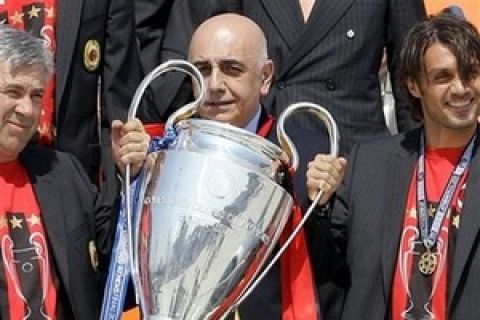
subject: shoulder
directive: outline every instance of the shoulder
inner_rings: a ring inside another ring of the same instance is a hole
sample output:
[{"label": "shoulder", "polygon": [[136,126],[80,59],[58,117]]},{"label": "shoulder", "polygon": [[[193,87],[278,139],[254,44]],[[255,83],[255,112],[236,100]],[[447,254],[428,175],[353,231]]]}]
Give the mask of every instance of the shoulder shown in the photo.
[{"label": "shoulder", "polygon": [[393,153],[406,154],[414,153],[418,152],[418,146],[420,134],[420,130],[417,128],[396,135],[379,138],[362,143],[359,143],[354,146],[349,155],[349,158],[361,159],[365,157],[369,159],[376,158],[382,159]]},{"label": "shoulder", "polygon": [[27,145],[23,151],[21,152],[20,157],[23,161],[34,165],[39,167],[55,165],[61,164],[69,162],[75,162],[76,160],[73,155],[68,153],[36,145]]},{"label": "shoulder", "polygon": [[86,176],[83,168],[78,160],[72,155],[68,153],[35,145],[29,145],[20,153],[20,159],[27,170],[32,175],[56,175],[61,179],[67,179],[70,177],[82,177]]}]

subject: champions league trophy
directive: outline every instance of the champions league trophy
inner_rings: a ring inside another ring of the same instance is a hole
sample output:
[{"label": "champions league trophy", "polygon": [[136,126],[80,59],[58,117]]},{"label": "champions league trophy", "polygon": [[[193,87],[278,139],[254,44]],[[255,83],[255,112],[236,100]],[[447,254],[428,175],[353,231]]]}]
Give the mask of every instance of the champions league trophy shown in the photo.
[{"label": "champions league trophy", "polygon": [[[288,116],[301,110],[313,113],[325,123],[330,135],[331,154],[338,155],[338,129],[330,114],[322,107],[308,103],[301,103],[289,106],[279,118],[277,133],[282,149],[261,137],[230,125],[209,120],[190,118],[202,102],[205,94],[205,85],[201,74],[192,64],[181,60],[171,60],[157,67],[140,84],[130,106],[129,119],[134,117],[145,89],[155,78],[167,71],[174,70],[185,72],[194,78],[199,89],[199,94],[196,100],[180,109],[169,118],[166,125],[167,135],[173,132],[173,138],[161,149],[150,153],[144,167],[135,207],[132,213],[130,192],[126,192],[128,230],[131,236],[129,247],[133,279],[144,319],[166,320],[181,319],[218,319],[223,317],[246,297],[276,261],[302,226],[321,196],[321,191],[297,228],[268,266],[258,275],[275,246],[292,210],[293,198],[280,184],[288,171],[294,172],[298,165],[298,154],[293,144],[284,131],[284,121]],[[130,167],[126,167],[127,187]]]}]

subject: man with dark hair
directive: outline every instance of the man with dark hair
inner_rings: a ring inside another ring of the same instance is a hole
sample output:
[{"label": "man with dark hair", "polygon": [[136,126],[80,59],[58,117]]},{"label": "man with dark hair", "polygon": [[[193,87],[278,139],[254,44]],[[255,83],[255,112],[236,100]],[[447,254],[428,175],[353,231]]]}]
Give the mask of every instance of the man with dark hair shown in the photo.
[{"label": "man with dark hair", "polygon": [[[407,36],[401,53],[400,76],[413,104],[413,110],[423,122],[423,127],[399,135],[356,146],[348,158],[348,170],[345,159],[319,155],[310,165],[306,180],[311,198],[319,187],[326,191],[321,203],[326,205],[329,198],[337,188],[345,171],[346,176],[336,195],[331,201],[332,211],[324,206],[322,214],[330,214],[330,232],[318,233],[318,237],[330,236],[335,246],[318,250],[316,259],[330,265],[331,276],[341,269],[347,281],[342,319],[356,319],[360,316],[370,319],[476,319],[478,308],[477,298],[480,279],[480,255],[478,251],[480,226],[480,199],[476,193],[480,188],[480,161],[477,119],[480,113],[480,37],[474,26],[463,19],[450,14],[442,14],[415,26]],[[327,255],[333,259],[321,259]],[[318,224],[326,223],[319,218]]]}]

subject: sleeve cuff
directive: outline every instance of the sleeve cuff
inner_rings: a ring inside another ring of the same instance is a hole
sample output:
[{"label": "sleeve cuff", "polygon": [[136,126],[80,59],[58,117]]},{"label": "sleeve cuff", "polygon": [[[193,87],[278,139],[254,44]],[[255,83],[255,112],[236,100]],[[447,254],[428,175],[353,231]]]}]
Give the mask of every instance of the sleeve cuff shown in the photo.
[{"label": "sleeve cuff", "polygon": [[331,203],[330,201],[325,204],[326,205],[317,206],[315,213],[317,217],[319,217],[323,219],[327,219],[330,220],[332,208],[331,207]]}]

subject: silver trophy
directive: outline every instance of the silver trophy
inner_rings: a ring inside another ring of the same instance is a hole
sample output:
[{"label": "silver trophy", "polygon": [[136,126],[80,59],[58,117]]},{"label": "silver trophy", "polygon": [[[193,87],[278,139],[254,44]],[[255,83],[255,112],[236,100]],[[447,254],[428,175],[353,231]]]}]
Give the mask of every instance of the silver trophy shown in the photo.
[{"label": "silver trophy", "polygon": [[[150,82],[166,71],[175,70],[187,73],[195,79],[200,93],[195,101],[179,110],[168,119],[166,128],[175,128],[176,136],[167,148],[150,154],[146,162],[134,215],[137,219],[132,219],[130,192],[126,192],[129,233],[133,236],[130,242],[130,253],[134,283],[144,319],[168,320],[177,319],[220,319],[239,303],[249,294],[290,242],[303,223],[298,227],[266,268],[261,269],[275,246],[292,210],[293,198],[280,184],[287,171],[294,172],[298,164],[298,153],[283,128],[284,121],[291,114],[302,110],[314,113],[325,123],[330,134],[331,153],[336,155],[338,151],[338,130],[330,114],[320,106],[307,103],[296,104],[288,107],[279,119],[277,133],[282,149],[261,137],[230,125],[209,120],[190,118],[204,99],[205,87],[202,76],[194,66],[183,60],[173,60],[160,65],[144,79],[137,90],[129,110],[129,119],[134,117],[143,94]],[[312,210],[308,210],[303,222]]]}]

